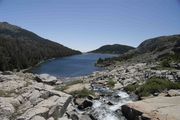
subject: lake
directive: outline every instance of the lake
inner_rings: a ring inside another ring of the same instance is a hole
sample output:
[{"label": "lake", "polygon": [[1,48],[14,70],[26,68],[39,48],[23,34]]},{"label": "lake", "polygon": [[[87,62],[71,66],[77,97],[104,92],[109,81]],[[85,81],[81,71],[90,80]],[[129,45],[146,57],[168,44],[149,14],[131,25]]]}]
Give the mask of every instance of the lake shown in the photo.
[{"label": "lake", "polygon": [[118,55],[106,54],[102,54],[88,53],[84,53],[86,54],[77,55],[66,57],[55,59],[48,61],[43,63],[38,66],[34,67],[31,71],[33,73],[40,74],[44,74],[44,73],[52,75],[58,77],[76,77],[88,75],[94,72],[95,71],[99,71],[103,70],[103,68],[97,67],[95,65],[96,61],[100,58],[107,58],[116,56]]}]

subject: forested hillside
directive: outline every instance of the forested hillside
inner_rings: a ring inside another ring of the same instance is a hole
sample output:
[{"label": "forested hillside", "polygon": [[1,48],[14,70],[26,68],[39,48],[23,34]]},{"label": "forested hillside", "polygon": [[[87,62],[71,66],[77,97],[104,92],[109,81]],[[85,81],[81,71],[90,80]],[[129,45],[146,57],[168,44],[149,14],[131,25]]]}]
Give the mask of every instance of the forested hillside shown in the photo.
[{"label": "forested hillside", "polygon": [[116,61],[125,61],[140,62],[146,62],[159,61],[163,62],[167,64],[179,62],[180,60],[180,35],[173,35],[169,36],[163,36],[150,39],[146,40],[139,45],[136,49],[129,51],[123,54],[118,57],[116,57],[99,61],[98,60],[98,64],[112,64]]},{"label": "forested hillside", "polygon": [[52,58],[67,56],[76,54],[80,54],[80,52],[78,51],[73,50],[62,45],[43,38],[31,32],[16,26],[10,24],[6,22],[0,22],[0,70],[5,70],[22,69],[27,68],[36,64],[43,60],[46,60]]},{"label": "forested hillside", "polygon": [[97,53],[101,53],[116,54],[122,54],[132,49],[136,49],[135,48],[130,46],[117,44],[113,44],[115,45],[105,45],[93,51],[90,52]]}]

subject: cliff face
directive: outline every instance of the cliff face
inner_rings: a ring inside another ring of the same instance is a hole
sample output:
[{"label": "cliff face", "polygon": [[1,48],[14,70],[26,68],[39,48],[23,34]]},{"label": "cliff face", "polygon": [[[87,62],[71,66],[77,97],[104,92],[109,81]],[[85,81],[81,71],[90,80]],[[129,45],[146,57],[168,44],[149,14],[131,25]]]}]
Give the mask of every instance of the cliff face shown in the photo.
[{"label": "cliff face", "polygon": [[22,69],[27,68],[36,64],[43,60],[49,59],[52,58],[67,56],[76,54],[80,54],[80,52],[78,51],[73,50],[55,42],[45,39],[37,35],[36,34],[21,28],[10,24],[5,22],[0,22],[0,70],[5,70]]}]

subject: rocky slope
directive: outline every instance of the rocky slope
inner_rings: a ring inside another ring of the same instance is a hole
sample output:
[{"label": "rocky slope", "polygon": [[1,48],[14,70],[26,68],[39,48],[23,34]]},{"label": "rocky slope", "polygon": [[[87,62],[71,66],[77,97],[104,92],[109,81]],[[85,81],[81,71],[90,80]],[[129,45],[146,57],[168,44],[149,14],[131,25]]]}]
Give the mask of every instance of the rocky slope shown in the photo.
[{"label": "rocky slope", "polygon": [[172,35],[170,36],[166,36],[158,37],[146,40],[139,45],[136,49],[132,50],[129,51],[118,57],[115,57],[110,59],[106,59],[99,64],[102,64],[107,65],[111,65],[112,62],[113,64],[117,61],[119,62],[128,61],[133,63],[144,62],[148,62],[165,61],[171,63],[178,63],[180,59],[180,35]]},{"label": "rocky slope", "polygon": [[[51,120],[55,120],[59,118],[62,118],[70,102],[71,102],[72,96],[59,91],[54,90],[54,87],[40,82],[35,82],[40,79],[39,77],[29,73],[20,73],[4,72],[0,74],[0,119],[3,120]],[[53,79],[49,77],[46,78],[47,81],[51,81]]]},{"label": "rocky slope", "polygon": [[178,54],[179,57],[180,45],[180,35],[173,35],[171,36],[164,36],[150,39],[146,40],[140,44],[136,50],[133,52],[137,52],[136,53],[141,55],[144,54],[149,54],[152,58],[153,59],[162,59],[167,57],[171,54]]},{"label": "rocky slope", "polygon": [[[107,71],[94,73],[96,77],[92,78],[92,84],[109,87],[109,80],[113,80],[115,84],[114,83],[113,89],[120,90],[126,90],[128,93],[134,93],[139,94],[139,90],[141,95],[143,94],[147,96],[145,97],[140,97],[140,99],[144,99],[136,102],[129,103],[120,107],[127,120],[179,120],[179,110],[180,108],[179,103],[180,97],[179,99],[180,93],[180,72],[179,67],[163,67],[161,66],[161,62],[156,61],[156,63],[154,60],[150,62],[148,61],[142,63],[129,61],[118,63],[111,65],[109,70]],[[173,51],[173,49],[178,49],[178,41],[174,42],[170,42],[170,48],[166,51],[166,49],[162,50],[164,51],[169,52],[169,51]],[[151,82],[149,81],[153,78],[157,79],[157,81],[155,81],[150,84],[145,84]],[[154,49],[153,47],[152,51],[147,52],[149,55],[156,51],[155,47]],[[167,81],[168,80],[173,82],[168,82],[164,84],[163,82]],[[152,94],[147,95],[147,91],[151,93]],[[176,64],[176,65],[180,65],[179,64],[178,60]],[[158,53],[154,53],[155,56]],[[172,89],[178,89],[176,90],[170,90]],[[174,113],[172,113],[168,111],[172,111]],[[173,85],[171,87],[171,84],[175,84]],[[131,92],[128,92],[130,90]]]},{"label": "rocky slope", "polygon": [[[122,120],[133,120],[136,118],[140,120],[145,118],[150,119],[158,118],[160,120],[164,120],[164,116],[167,116],[168,120],[174,119],[178,118],[179,102],[178,104],[180,92],[177,90],[171,90],[171,88],[165,89],[163,91],[155,92],[147,97],[142,97],[143,100],[135,102],[139,98],[132,92],[124,92],[125,88],[129,85],[144,85],[150,78],[155,77],[164,79],[168,79],[174,83],[178,83],[180,79],[180,70],[174,69],[169,69],[157,70],[153,69],[159,64],[157,63],[152,64],[142,63],[126,63],[118,65],[115,65],[105,71],[95,72],[94,74],[77,78],[75,78],[79,80],[71,83],[62,84],[63,82],[52,76],[45,74],[39,75],[35,75],[28,73],[23,73],[19,72],[15,73],[11,72],[1,72],[0,75],[0,119],[5,120],[53,120],[58,118],[60,120],[104,120],[108,119],[117,120],[121,119]],[[172,115],[168,113],[169,109],[170,110],[174,111]],[[68,95],[70,94],[74,96]]]},{"label": "rocky slope", "polygon": [[[125,119],[132,120],[144,120],[148,119],[157,120],[153,118],[157,118],[159,120],[164,120],[164,116],[167,116],[167,120],[171,120],[172,117],[174,120],[178,120],[178,111],[180,107],[178,102],[180,98],[175,96],[180,96],[180,70],[167,68],[161,69],[153,69],[158,66],[158,62],[156,63],[125,63],[118,65],[116,64],[107,70],[106,71],[96,72],[94,74],[80,78],[83,81],[65,86],[62,90],[67,93],[71,94],[75,96],[71,108],[67,110],[67,113],[72,120],[76,118],[84,120],[82,116],[89,120],[105,120],[109,119],[116,120],[127,120]],[[160,87],[164,88],[162,91],[159,88],[158,80],[154,86],[146,86],[146,88],[150,88],[153,92],[150,93],[150,95],[144,97],[140,96],[139,97],[134,94],[135,90],[130,92],[126,88],[130,85],[136,85],[135,88],[140,88],[137,86],[142,86],[153,78],[160,78],[164,81],[168,80],[170,84],[176,85],[165,88],[161,84]],[[172,109],[175,112],[172,114],[167,112]],[[155,115],[151,115],[153,110],[156,111]],[[82,95],[86,97],[79,97]],[[121,108],[122,110],[123,113],[121,113]],[[177,90],[172,90],[175,88]],[[93,94],[90,93],[93,91]],[[142,101],[139,99],[143,99]],[[146,115],[146,117],[143,116]]]},{"label": "rocky slope", "polygon": [[135,49],[135,48],[130,46],[117,44],[113,44],[115,45],[105,45],[93,51],[90,52],[96,53],[100,53],[115,54],[122,54],[129,51],[130,50]]},{"label": "rocky slope", "polygon": [[179,48],[180,47],[175,45],[178,45],[180,41],[180,35],[173,35],[171,36],[163,36],[159,37],[146,40],[140,44],[136,50],[137,51],[141,53],[148,53],[153,52],[153,53],[165,51],[170,51],[176,48],[177,47]]},{"label": "rocky slope", "polygon": [[80,54],[80,52],[78,51],[73,50],[62,45],[43,38],[29,31],[8,23],[6,22],[0,22],[0,70],[7,70],[20,69],[24,69],[34,65],[44,60],[50,59],[53,58],[67,56],[76,54]]}]

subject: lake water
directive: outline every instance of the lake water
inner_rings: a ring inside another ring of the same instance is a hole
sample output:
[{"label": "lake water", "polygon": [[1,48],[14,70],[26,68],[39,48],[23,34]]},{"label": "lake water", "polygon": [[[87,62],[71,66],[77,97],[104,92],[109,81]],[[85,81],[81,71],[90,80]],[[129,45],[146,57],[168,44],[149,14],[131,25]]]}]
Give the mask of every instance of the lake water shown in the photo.
[{"label": "lake water", "polygon": [[99,54],[91,53],[87,53],[85,54],[77,55],[66,57],[60,58],[45,62],[36,67],[31,70],[31,72],[39,74],[44,74],[44,73],[52,75],[58,77],[77,77],[91,74],[92,73],[95,71],[100,71],[104,68],[96,67],[95,65],[96,61],[100,58],[104,58],[113,57],[117,55],[105,54]]}]

